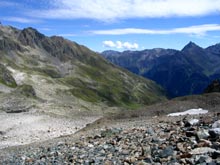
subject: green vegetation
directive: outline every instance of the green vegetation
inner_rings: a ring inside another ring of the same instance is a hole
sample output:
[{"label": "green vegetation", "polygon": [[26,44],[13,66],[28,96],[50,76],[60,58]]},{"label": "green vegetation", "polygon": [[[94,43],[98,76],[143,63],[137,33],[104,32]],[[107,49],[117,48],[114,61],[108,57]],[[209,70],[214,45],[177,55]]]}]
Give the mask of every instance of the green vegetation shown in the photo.
[{"label": "green vegetation", "polygon": [[45,66],[47,67],[35,68],[34,69],[34,70],[44,74],[52,78],[60,78],[61,76],[61,75],[57,69],[55,68],[49,67],[51,66]]},{"label": "green vegetation", "polygon": [[34,88],[30,85],[25,84],[18,86],[14,92],[17,94],[20,94],[24,96],[29,97],[35,98],[36,96],[36,94]]},{"label": "green vegetation", "polygon": [[[127,73],[122,72],[117,69],[106,69],[100,70],[95,66],[88,66],[82,65],[80,67],[81,71],[80,73],[81,77],[76,78],[71,76],[60,79],[65,83],[72,87],[70,91],[73,95],[85,101],[91,102],[95,103],[104,102],[109,106],[119,106],[131,109],[135,109],[139,107],[144,104],[150,104],[158,101],[163,99],[159,97],[163,94],[162,93],[155,84],[150,81],[148,82],[144,79],[141,80],[134,75]],[[146,88],[145,83],[148,83],[150,88]],[[156,97],[155,91],[159,95]]]}]

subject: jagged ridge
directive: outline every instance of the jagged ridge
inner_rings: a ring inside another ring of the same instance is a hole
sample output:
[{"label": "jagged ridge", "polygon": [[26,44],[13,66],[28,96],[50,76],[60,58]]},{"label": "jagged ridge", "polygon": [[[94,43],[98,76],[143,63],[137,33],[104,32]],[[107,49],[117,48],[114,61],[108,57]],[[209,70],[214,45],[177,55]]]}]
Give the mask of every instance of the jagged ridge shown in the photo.
[{"label": "jagged ridge", "polygon": [[113,63],[125,68],[132,72],[155,81],[159,84],[166,89],[170,97],[182,96],[187,95],[194,94],[198,94],[202,93],[209,83],[215,79],[220,77],[220,48],[219,44],[214,45],[204,49],[192,42],[189,42],[181,51],[168,49],[157,49],[138,51],[120,52],[112,51],[102,52],[103,56]]},{"label": "jagged ridge", "polygon": [[119,106],[131,108],[134,108],[144,104],[149,104],[165,99],[163,89],[152,81],[141,78],[108,62],[98,54],[81,45],[58,36],[48,37],[40,33],[36,29],[30,28],[20,30],[10,27],[1,26],[0,29],[1,38],[0,42],[6,43],[0,47],[1,59],[1,63],[2,63],[13,71],[13,75],[18,77],[19,84],[25,83],[33,86],[36,91],[37,96],[45,100],[54,102],[70,104],[70,107],[75,106],[80,107],[83,109],[91,109],[91,106],[96,105]]}]

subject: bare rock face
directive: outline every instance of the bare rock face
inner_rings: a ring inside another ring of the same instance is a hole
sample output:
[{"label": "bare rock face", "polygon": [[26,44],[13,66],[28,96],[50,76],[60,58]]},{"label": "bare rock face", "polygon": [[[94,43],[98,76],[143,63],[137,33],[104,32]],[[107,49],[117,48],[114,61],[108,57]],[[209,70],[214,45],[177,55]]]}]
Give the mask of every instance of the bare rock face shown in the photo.
[{"label": "bare rock face", "polygon": [[1,83],[7,86],[12,87],[16,87],[17,85],[9,70],[7,70],[7,69],[4,65],[0,64],[0,83]]},{"label": "bare rock face", "polygon": [[29,27],[30,28],[26,28],[21,31],[18,37],[18,39],[22,44],[27,46],[27,45],[32,47],[35,48],[37,46],[41,46],[41,41],[44,37],[45,39],[45,36],[37,31],[36,29]]},{"label": "bare rock face", "polygon": [[34,107],[34,104],[31,103],[29,99],[22,97],[15,98],[13,97],[14,98],[7,97],[9,98],[5,98],[4,102],[1,104],[0,109],[6,112],[7,113],[17,113],[26,112],[30,110],[30,109]]},{"label": "bare rock face", "polygon": [[29,85],[24,84],[19,86],[9,93],[4,95],[0,97],[1,104],[0,106],[0,110],[2,110],[8,113],[15,113],[26,112],[30,110],[31,108],[36,107],[34,106],[42,100],[40,100],[37,98],[36,93],[33,87],[30,85]]}]

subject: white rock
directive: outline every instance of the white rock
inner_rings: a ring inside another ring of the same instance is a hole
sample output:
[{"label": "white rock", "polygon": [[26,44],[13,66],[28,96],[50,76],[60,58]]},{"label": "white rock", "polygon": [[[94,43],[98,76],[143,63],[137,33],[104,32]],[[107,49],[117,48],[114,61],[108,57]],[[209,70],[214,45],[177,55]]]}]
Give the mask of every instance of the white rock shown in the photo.
[{"label": "white rock", "polygon": [[220,120],[219,120],[215,122],[212,126],[212,128],[220,128]]},{"label": "white rock", "polygon": [[88,144],[88,145],[89,148],[93,148],[95,146],[92,144]]},{"label": "white rock", "polygon": [[220,152],[216,150],[208,147],[199,147],[201,148],[196,148],[191,151],[190,154],[195,155],[203,154],[217,152]]},{"label": "white rock", "polygon": [[196,125],[200,122],[199,121],[198,119],[191,119],[188,121],[190,124],[191,125]]}]

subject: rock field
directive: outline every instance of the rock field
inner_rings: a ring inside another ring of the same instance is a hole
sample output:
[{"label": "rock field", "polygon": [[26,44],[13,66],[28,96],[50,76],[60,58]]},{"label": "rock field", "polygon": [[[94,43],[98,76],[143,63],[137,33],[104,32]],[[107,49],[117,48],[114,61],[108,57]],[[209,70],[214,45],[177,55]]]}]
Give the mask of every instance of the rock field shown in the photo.
[{"label": "rock field", "polygon": [[209,164],[211,165],[220,164],[220,114],[216,113],[206,113],[208,114],[196,115],[188,115],[175,117],[161,116],[152,118],[146,117],[129,119],[113,120],[101,120],[89,125],[87,129],[80,131],[72,136],[59,138],[49,143],[42,143],[20,147],[16,147],[12,149],[7,149],[0,151],[1,164],[89,164],[103,164],[108,165],[117,164],[122,164],[126,165],[131,164],[136,164],[140,165],[149,164],[205,164]]}]

